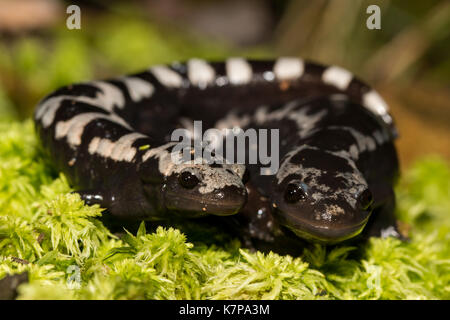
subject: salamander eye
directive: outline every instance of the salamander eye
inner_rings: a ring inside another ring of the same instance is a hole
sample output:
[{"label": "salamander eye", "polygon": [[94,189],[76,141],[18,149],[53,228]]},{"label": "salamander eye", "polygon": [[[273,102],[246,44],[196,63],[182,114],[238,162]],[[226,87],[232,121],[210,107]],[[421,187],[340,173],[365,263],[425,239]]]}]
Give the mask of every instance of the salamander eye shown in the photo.
[{"label": "salamander eye", "polygon": [[178,179],[181,186],[185,188],[190,189],[194,188],[199,182],[199,180],[195,175],[190,172],[186,171],[185,171],[180,174]]},{"label": "salamander eye", "polygon": [[369,189],[365,189],[358,197],[357,200],[360,208],[364,210],[366,210],[370,207],[373,202],[373,198],[372,194]]},{"label": "salamander eye", "polygon": [[293,203],[297,202],[306,198],[306,193],[304,189],[302,188],[301,184],[295,183],[289,183],[287,186],[284,196],[285,200],[289,203]]}]

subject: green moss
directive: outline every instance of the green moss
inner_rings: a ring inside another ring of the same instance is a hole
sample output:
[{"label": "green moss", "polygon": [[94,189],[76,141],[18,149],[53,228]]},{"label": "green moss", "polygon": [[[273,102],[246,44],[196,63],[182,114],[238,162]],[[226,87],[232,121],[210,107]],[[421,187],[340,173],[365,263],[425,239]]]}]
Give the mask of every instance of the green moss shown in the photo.
[{"label": "green moss", "polygon": [[299,259],[275,254],[252,253],[240,248],[236,240],[226,236],[217,237],[227,242],[218,247],[210,242],[208,235],[189,239],[177,229],[158,227],[155,232],[147,232],[142,223],[137,234],[128,233],[120,239],[111,234],[97,218],[102,212],[101,208],[84,206],[77,194],[73,194],[64,176],[55,172],[39,149],[31,121],[0,123],[0,244],[0,277],[28,270],[30,282],[19,287],[19,299],[308,299],[450,299],[450,167],[439,158],[424,159],[405,172],[398,187],[398,213],[402,220],[409,224],[411,241],[403,242],[393,239],[373,239],[367,243],[351,247],[347,246],[327,247],[316,245],[307,246]]}]

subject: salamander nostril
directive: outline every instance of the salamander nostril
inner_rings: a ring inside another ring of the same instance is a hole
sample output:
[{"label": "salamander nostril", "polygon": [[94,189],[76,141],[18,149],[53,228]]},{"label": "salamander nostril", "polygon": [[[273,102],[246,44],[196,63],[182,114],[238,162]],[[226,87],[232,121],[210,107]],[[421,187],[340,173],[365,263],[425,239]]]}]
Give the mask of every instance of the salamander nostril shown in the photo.
[{"label": "salamander nostril", "polygon": [[284,195],[286,202],[290,203],[294,203],[305,199],[306,197],[306,192],[305,192],[300,184],[293,183],[289,183],[291,184],[288,184]]},{"label": "salamander nostril", "polygon": [[372,194],[369,189],[365,189],[358,197],[357,199],[359,207],[363,210],[367,210],[372,204],[373,202],[373,198]]},{"label": "salamander nostril", "polygon": [[179,176],[179,182],[181,186],[185,188],[190,189],[194,188],[199,182],[199,179],[193,174],[187,171],[183,171]]}]

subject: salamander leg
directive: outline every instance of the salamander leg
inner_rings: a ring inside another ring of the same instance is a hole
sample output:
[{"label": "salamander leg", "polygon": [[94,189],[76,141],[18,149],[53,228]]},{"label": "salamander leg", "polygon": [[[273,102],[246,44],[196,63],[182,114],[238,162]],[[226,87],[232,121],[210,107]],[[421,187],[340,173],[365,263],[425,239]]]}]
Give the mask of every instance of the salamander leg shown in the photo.
[{"label": "salamander leg", "polygon": [[401,234],[399,230],[397,220],[395,216],[395,195],[393,191],[391,193],[384,203],[379,206],[375,208],[370,219],[363,232],[363,238],[376,237],[382,237],[380,238],[393,237],[402,240],[407,240],[406,236]]},{"label": "salamander leg", "polygon": [[[99,220],[113,233],[120,236],[124,229],[137,231],[138,228],[141,221],[139,220],[134,221],[130,222],[119,219],[115,219],[111,214],[102,214]],[[97,190],[80,190],[73,193],[78,193],[86,205],[93,205],[97,204],[102,208],[108,209],[102,213],[108,212],[111,205],[111,203],[107,201],[107,197],[104,192]]]},{"label": "salamander leg", "polygon": [[106,198],[102,191],[96,190],[78,190],[80,191],[75,191],[75,193],[78,193],[83,201],[84,201],[86,205],[93,205],[97,204],[104,208],[106,207]]}]

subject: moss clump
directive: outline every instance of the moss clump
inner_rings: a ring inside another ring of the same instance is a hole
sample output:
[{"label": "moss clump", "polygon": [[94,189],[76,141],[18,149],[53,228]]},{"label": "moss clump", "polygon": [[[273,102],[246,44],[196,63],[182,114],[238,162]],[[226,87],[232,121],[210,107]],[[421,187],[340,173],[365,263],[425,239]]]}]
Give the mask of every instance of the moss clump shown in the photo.
[{"label": "moss clump", "polygon": [[0,123],[0,255],[0,279],[9,274],[28,272],[30,282],[19,286],[19,299],[271,299],[450,299],[450,167],[438,158],[429,158],[419,162],[403,175],[398,191],[398,214],[410,227],[411,242],[401,242],[395,239],[375,239],[355,247],[341,246],[330,248],[318,245],[309,245],[299,259],[275,254],[249,253],[228,237],[223,237],[228,242],[219,247],[199,239],[193,244],[177,229],[159,227],[154,231],[146,231],[143,223],[135,235],[128,233],[120,239],[115,236],[97,219],[102,213],[102,208],[84,206],[78,195],[73,194],[64,176],[54,171],[39,149],[31,121]]}]

